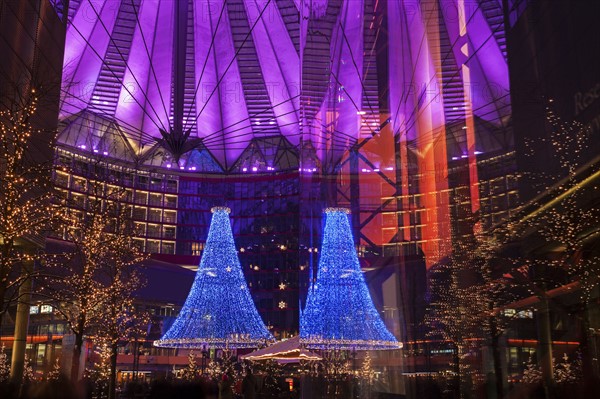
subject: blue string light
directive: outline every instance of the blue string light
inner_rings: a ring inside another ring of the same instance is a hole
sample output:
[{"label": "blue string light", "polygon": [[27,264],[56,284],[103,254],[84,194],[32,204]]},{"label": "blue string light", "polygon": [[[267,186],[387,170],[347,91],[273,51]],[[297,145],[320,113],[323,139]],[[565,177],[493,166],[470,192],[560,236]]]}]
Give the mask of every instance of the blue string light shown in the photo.
[{"label": "blue string light", "polygon": [[360,350],[387,349],[399,349],[401,345],[385,326],[372,301],[358,261],[348,218],[349,210],[342,208],[326,208],[325,213],[326,219],[323,240],[316,281],[310,289],[305,308],[301,315],[300,328],[300,341],[310,348],[325,349]]},{"label": "blue string light", "polygon": [[274,339],[259,315],[252,299],[237,255],[229,218],[230,209],[225,207],[215,207],[205,247],[193,285],[182,309],[171,327],[160,340],[154,342],[154,346],[182,348],[244,348],[260,346]]}]

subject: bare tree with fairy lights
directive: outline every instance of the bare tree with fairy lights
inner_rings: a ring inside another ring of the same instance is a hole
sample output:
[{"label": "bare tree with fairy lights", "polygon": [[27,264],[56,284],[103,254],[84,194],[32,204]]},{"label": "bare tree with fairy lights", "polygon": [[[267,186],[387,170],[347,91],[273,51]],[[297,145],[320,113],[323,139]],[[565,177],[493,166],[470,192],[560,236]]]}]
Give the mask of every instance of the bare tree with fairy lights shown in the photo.
[{"label": "bare tree with fairy lights", "polygon": [[553,101],[549,100],[546,109],[546,119],[549,130],[548,136],[526,144],[530,147],[532,156],[543,148],[556,165],[556,172],[551,175],[531,172],[525,175],[538,189],[538,195],[526,208],[523,217],[512,225],[510,233],[512,237],[536,243],[535,250],[524,249],[521,254],[511,260],[513,266],[507,273],[515,284],[525,287],[530,295],[536,296],[539,301],[536,314],[539,335],[538,358],[541,367],[543,384],[548,396],[554,388],[556,381],[555,365],[551,358],[553,352],[550,321],[551,305],[562,307],[561,303],[548,296],[548,290],[570,283],[570,288],[580,296],[582,331],[581,349],[583,368],[588,384],[593,379],[594,367],[590,348],[594,338],[590,332],[590,305],[598,296],[598,287],[600,283],[600,253],[597,248],[597,239],[600,223],[600,207],[597,201],[598,180],[598,163],[588,162],[590,150],[589,145],[590,128],[575,120],[571,121],[564,120],[553,110]]},{"label": "bare tree with fairy lights", "polygon": [[10,365],[6,351],[6,349],[4,344],[3,342],[1,346],[0,344],[0,384],[4,383],[9,380],[10,374]]},{"label": "bare tree with fairy lights", "polygon": [[106,394],[108,389],[110,374],[110,349],[106,343],[100,343],[94,347],[94,351],[93,355],[95,360],[91,367],[86,369],[84,372],[84,377],[88,380],[93,381],[92,392],[91,391],[92,397],[106,398]]},{"label": "bare tree with fairy lights", "polygon": [[478,215],[469,215],[465,218],[469,227],[460,234],[453,231],[451,255],[443,262],[432,269],[431,291],[432,295],[427,320],[432,330],[455,347],[455,372],[458,377],[462,397],[469,386],[467,379],[472,374],[469,354],[481,350],[484,344],[489,344],[493,357],[497,397],[504,397],[502,385],[507,381],[500,366],[500,339],[512,318],[504,312],[516,300],[525,296],[538,297],[536,317],[538,325],[538,366],[530,363],[528,375],[539,369],[539,378],[548,393],[555,387],[555,366],[552,360],[552,344],[550,318],[551,304],[563,306],[548,296],[549,290],[568,283],[580,293],[584,338],[581,346],[585,371],[593,370],[589,355],[589,305],[597,296],[597,288],[600,283],[600,255],[596,248],[598,227],[600,223],[600,210],[594,199],[597,170],[593,163],[585,164],[589,129],[577,122],[564,121],[554,113],[551,100],[547,108],[547,120],[550,131],[547,137],[539,140],[547,150],[559,170],[554,174],[526,172],[524,178],[540,189],[539,196],[518,210],[517,218],[509,220],[490,231],[481,232],[474,228]]},{"label": "bare tree with fairy lights", "polygon": [[197,359],[196,355],[192,349],[188,355],[188,365],[182,370],[181,374],[181,378],[188,381],[193,381],[197,379],[200,375],[200,371],[197,364]]},{"label": "bare tree with fairy lights", "polygon": [[43,295],[52,302],[57,312],[64,317],[74,339],[70,373],[73,380],[77,380],[81,374],[80,357],[85,338],[92,337],[111,351],[109,366],[116,370],[116,347],[118,343],[147,328],[148,318],[144,312],[136,312],[133,303],[133,293],[143,286],[143,280],[137,269],[137,265],[146,258],[133,243],[131,222],[128,216],[129,209],[123,205],[127,193],[91,179],[86,182],[86,189],[90,194],[81,208],[63,206],[64,234],[66,241],[61,250],[46,255],[46,268],[48,273],[42,281]]},{"label": "bare tree with fairy lights", "polygon": [[43,246],[44,235],[57,215],[57,210],[51,205],[52,186],[51,181],[52,161],[46,144],[52,141],[56,131],[38,128],[45,123],[40,123],[40,98],[46,96],[46,91],[37,90],[30,82],[26,89],[18,88],[4,92],[0,101],[0,328],[9,308],[17,303],[17,314],[15,322],[15,334],[19,336],[13,348],[12,369],[12,376],[16,383],[20,382],[23,374],[25,347],[24,338],[27,333],[28,316],[35,262],[39,259],[40,250]]},{"label": "bare tree with fairy lights", "polygon": [[[507,234],[506,230],[499,228],[492,232],[483,231],[477,227],[480,220],[479,212],[473,213],[468,205],[461,213],[462,217],[458,224],[453,227],[450,255],[442,262],[431,269],[430,301],[425,323],[431,328],[430,335],[440,338],[452,345],[454,354],[452,363],[457,389],[462,397],[468,397],[476,385],[484,382],[474,355],[488,347],[492,356],[494,378],[485,381],[494,386],[498,399],[503,397],[504,382],[507,376],[503,373],[501,340],[511,318],[503,310],[505,306],[516,299],[497,261]],[[456,198],[456,204],[470,204],[462,198]]]},{"label": "bare tree with fairy lights", "polygon": [[[111,223],[111,219],[104,209],[100,196],[89,200],[86,209],[74,210],[63,206],[63,220],[65,228],[66,248],[59,249],[59,253],[47,253],[45,264],[48,273],[41,282],[41,289],[44,296],[54,305],[54,309],[65,319],[73,339],[70,376],[75,382],[79,379],[82,372],[80,362],[83,344],[85,339],[92,331],[93,326],[99,321],[102,310],[99,305],[99,294],[101,286],[98,278],[109,247],[109,242],[113,239],[107,230]],[[100,190],[89,182],[91,190]]]},{"label": "bare tree with fairy lights", "polygon": [[483,335],[479,316],[483,309],[478,297],[479,292],[475,287],[472,266],[469,260],[472,255],[466,251],[459,253],[456,249],[451,258],[445,263],[437,266],[431,270],[431,299],[426,317],[426,322],[431,329],[431,336],[438,336],[453,346],[453,360],[451,364],[457,383],[461,398],[469,395],[473,375],[476,371],[469,356],[477,347],[478,343],[477,339]]},{"label": "bare tree with fairy lights", "polygon": [[102,310],[99,316],[95,335],[98,341],[105,343],[110,352],[109,364],[110,370],[108,390],[109,388],[109,399],[115,398],[118,346],[120,342],[128,341],[143,335],[147,328],[150,320],[149,313],[136,308],[134,303],[136,291],[144,286],[145,280],[140,271],[140,263],[147,258],[133,245],[132,231],[133,227],[127,213],[127,208],[116,202],[112,211],[110,229],[111,239],[108,243],[108,249],[99,272],[99,285],[97,293],[98,304]]}]

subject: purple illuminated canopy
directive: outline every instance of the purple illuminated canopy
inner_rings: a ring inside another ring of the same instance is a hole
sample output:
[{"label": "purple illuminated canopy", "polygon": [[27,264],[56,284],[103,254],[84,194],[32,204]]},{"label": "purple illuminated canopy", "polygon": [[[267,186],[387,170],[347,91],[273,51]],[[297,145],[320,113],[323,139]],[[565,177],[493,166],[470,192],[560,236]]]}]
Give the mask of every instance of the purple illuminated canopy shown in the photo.
[{"label": "purple illuminated canopy", "polygon": [[[430,137],[433,130],[463,116],[468,107],[476,117],[500,127],[510,115],[507,92],[508,76],[502,25],[497,25],[499,5],[491,0],[486,8],[465,6],[456,0],[409,2],[388,0],[386,8],[374,0],[84,0],[70,3],[63,76],[61,114],[65,129],[59,139],[65,144],[80,146],[108,139],[107,128],[119,142],[116,146],[133,158],[164,167],[173,164],[173,157],[165,156],[158,160],[155,156],[163,132],[186,131],[197,142],[180,161],[185,168],[192,151],[211,171],[254,168],[253,160],[241,162],[253,142],[283,136],[286,146],[301,149],[308,142],[321,162],[339,159],[344,151],[358,141],[380,134],[380,130],[390,123],[393,133],[411,140]],[[387,64],[377,55],[385,43],[390,50]],[[387,30],[383,30],[376,15],[387,19]],[[270,160],[264,160],[265,167],[275,168]]]}]

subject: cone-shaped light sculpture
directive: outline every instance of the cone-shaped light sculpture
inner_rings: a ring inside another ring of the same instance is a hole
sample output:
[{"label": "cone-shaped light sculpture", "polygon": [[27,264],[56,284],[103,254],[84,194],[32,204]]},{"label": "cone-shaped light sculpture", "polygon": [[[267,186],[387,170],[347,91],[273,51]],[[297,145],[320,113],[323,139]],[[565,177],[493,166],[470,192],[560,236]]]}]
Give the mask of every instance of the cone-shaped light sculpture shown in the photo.
[{"label": "cone-shaped light sculpture", "polygon": [[181,348],[199,348],[203,347],[222,348],[241,348],[256,347],[273,340],[273,336],[268,331],[257,310],[252,299],[237,255],[229,218],[230,209],[225,207],[216,207],[211,210],[213,214],[208,236],[199,267],[193,285],[182,309],[173,324],[160,340],[154,342],[154,346]]},{"label": "cone-shaped light sculpture", "polygon": [[343,208],[326,208],[325,213],[326,219],[316,281],[310,289],[305,308],[301,316],[300,336],[301,342],[309,348],[354,350],[397,349],[402,346],[387,329],[373,303],[358,261],[348,217],[350,210]]}]

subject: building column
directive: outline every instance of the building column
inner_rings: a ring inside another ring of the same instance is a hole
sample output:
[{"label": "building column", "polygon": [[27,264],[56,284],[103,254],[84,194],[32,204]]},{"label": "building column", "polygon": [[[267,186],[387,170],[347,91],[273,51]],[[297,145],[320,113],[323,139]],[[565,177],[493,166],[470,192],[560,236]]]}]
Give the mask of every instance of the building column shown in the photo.
[{"label": "building column", "polygon": [[23,375],[25,363],[25,357],[26,343],[29,321],[29,311],[31,298],[32,280],[30,276],[34,265],[34,261],[24,261],[22,267],[21,276],[24,280],[19,288],[17,309],[15,321],[14,340],[12,351],[11,368],[10,378],[15,384],[20,385],[23,379]]}]

